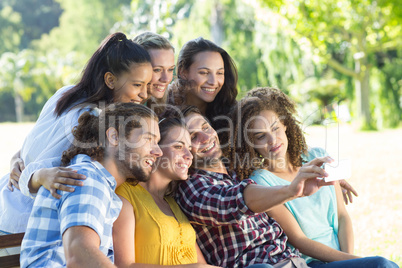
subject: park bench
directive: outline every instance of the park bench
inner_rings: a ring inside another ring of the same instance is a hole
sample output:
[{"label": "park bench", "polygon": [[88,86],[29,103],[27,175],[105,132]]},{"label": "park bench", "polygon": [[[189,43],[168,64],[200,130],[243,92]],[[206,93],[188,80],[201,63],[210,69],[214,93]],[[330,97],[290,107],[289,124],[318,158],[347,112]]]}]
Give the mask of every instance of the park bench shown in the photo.
[{"label": "park bench", "polygon": [[[24,235],[24,233],[18,233],[16,234],[12,234],[4,235],[0,236],[0,249],[15,247],[20,246]],[[14,255],[4,256],[0,257],[0,268],[11,267],[19,267],[20,265],[20,254],[16,254]]]}]

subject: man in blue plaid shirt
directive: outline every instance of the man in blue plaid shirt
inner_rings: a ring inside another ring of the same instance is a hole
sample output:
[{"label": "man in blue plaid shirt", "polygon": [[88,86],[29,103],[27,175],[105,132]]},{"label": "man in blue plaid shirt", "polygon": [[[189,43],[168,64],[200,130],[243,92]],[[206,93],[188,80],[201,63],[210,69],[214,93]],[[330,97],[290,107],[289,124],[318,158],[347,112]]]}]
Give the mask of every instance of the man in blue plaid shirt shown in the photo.
[{"label": "man in blue plaid shirt", "polygon": [[294,180],[289,187],[265,187],[256,185],[250,178],[242,181],[237,179],[236,174],[227,170],[221,160],[222,153],[217,133],[195,107],[189,106],[182,110],[183,116],[191,136],[193,160],[193,169],[189,179],[179,184],[176,200],[193,225],[196,231],[198,244],[209,264],[225,267],[248,267],[255,264],[266,264],[258,267],[307,267],[306,263],[300,256],[298,250],[292,248],[287,245],[287,238],[279,224],[265,213],[271,208],[300,196],[300,189],[304,189],[302,195],[311,195],[322,186],[317,184],[311,191],[307,192],[303,187],[306,180]]},{"label": "man in blue plaid shirt", "polygon": [[147,180],[152,170],[153,163],[162,153],[157,144],[160,138],[157,118],[153,112],[145,106],[131,103],[114,104],[105,109],[99,116],[86,112],[80,117],[78,126],[74,131],[75,140],[80,146],[74,145],[63,154],[62,163],[71,163],[69,167],[86,176],[83,186],[75,187],[73,192],[59,192],[61,198],[56,200],[46,188],[41,187],[38,192],[22,244],[21,259],[21,267],[63,267],[68,266],[91,267],[113,267],[113,252],[112,229],[113,223],[118,216],[122,205],[120,200],[114,192],[115,188],[126,181],[133,183]]}]

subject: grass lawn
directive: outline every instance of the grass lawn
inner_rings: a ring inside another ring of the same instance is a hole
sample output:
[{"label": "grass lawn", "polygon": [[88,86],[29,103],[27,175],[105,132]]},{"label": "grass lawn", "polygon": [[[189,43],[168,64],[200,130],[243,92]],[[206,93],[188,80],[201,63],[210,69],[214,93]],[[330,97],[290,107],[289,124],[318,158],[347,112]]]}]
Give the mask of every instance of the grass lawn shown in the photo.
[{"label": "grass lawn", "polygon": [[[346,206],[353,221],[355,237],[355,254],[362,256],[380,255],[394,261],[402,267],[402,141],[402,128],[377,132],[358,132],[349,125],[332,126],[326,128],[313,126],[305,129],[309,145],[326,148],[333,158],[350,158],[352,162],[352,177],[349,181],[359,193],[359,197],[355,198],[353,203]],[[9,171],[9,161],[11,157],[21,146],[25,136],[34,125],[30,123],[20,124],[2,123],[0,127],[0,170],[2,175]]]}]

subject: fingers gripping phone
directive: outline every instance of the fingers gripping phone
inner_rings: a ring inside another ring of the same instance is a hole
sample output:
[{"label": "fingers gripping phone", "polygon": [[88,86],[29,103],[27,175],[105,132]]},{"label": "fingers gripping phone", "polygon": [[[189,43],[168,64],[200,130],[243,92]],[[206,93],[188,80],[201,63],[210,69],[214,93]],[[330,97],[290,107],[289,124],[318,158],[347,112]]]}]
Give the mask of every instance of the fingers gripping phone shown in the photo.
[{"label": "fingers gripping phone", "polygon": [[341,160],[328,163],[324,164],[324,168],[326,172],[327,172],[329,176],[324,178],[325,182],[340,180],[345,179],[349,179],[351,176],[351,163],[350,159],[341,159]]}]

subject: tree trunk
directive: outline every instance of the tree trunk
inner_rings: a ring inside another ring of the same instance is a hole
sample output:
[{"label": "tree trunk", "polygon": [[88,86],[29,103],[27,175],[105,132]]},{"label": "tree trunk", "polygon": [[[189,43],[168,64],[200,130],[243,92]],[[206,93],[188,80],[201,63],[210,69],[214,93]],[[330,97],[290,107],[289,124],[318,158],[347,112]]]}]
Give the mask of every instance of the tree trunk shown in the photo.
[{"label": "tree trunk", "polygon": [[370,71],[365,61],[368,59],[364,57],[363,58],[355,59],[355,72],[360,75],[355,80],[355,87],[357,107],[357,113],[358,111],[357,118],[360,123],[362,128],[373,128],[373,125],[370,108],[370,86],[369,82],[370,76]]},{"label": "tree trunk", "polygon": [[14,99],[15,103],[16,121],[18,122],[22,122],[23,116],[24,104],[21,95],[16,92],[15,91],[15,95]]},{"label": "tree trunk", "polygon": [[374,128],[374,126],[372,120],[370,108],[370,85],[369,81],[370,77],[370,71],[366,64],[365,68],[366,67],[362,74],[363,74],[361,85],[361,109],[363,118],[364,122],[363,120],[364,125],[370,128]]},{"label": "tree trunk", "polygon": [[212,13],[210,19],[211,30],[212,40],[216,45],[221,46],[224,39],[224,35],[223,16],[223,9],[222,5],[219,1],[215,1],[212,9]]}]

